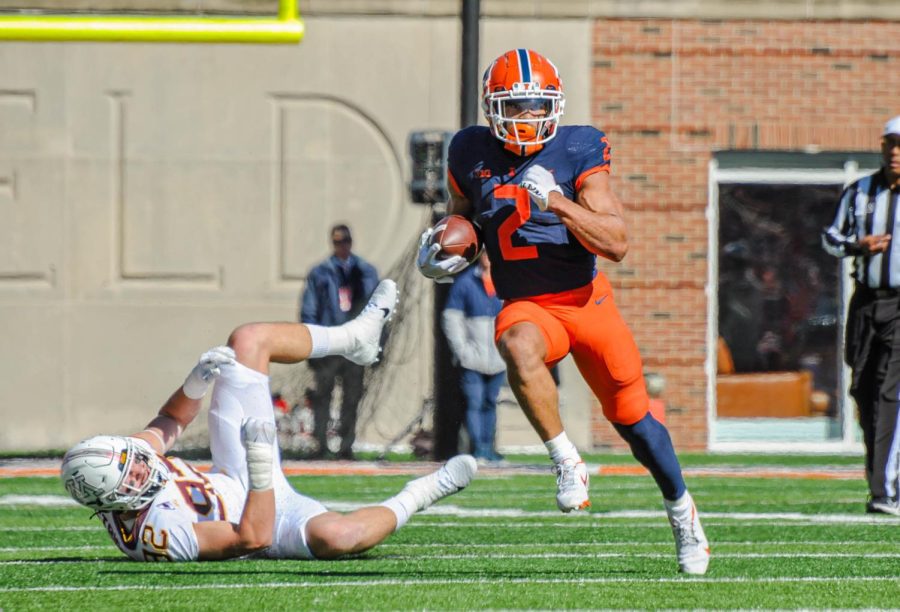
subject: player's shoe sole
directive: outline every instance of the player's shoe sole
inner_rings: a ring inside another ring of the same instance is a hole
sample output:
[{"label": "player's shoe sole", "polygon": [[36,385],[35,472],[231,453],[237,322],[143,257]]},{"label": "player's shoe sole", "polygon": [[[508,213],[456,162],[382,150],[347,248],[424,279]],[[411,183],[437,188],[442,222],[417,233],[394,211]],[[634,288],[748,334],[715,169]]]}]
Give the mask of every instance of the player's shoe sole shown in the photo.
[{"label": "player's shoe sole", "polygon": [[589,499],[589,478],[586,466],[583,461],[576,462],[571,459],[567,459],[553,467],[557,477],[557,505],[560,511],[568,513],[574,510],[584,510],[590,507],[591,503]]},{"label": "player's shoe sole", "polygon": [[381,333],[385,324],[392,319],[398,300],[397,286],[393,280],[385,279],[379,283],[362,312],[353,320],[344,325],[353,341],[352,347],[344,355],[347,359],[359,365],[370,365],[377,361],[381,349],[380,345]]},{"label": "player's shoe sole", "polygon": [[436,502],[465,488],[471,482],[478,470],[477,461],[470,455],[459,455],[452,458],[437,471],[409,482],[403,489],[412,495],[416,502],[418,510],[423,510]]},{"label": "player's shoe sole", "polygon": [[666,510],[673,533],[676,547],[676,554],[680,572],[693,575],[702,575],[706,573],[710,558],[710,551],[709,544],[704,532],[694,503],[690,495],[686,492],[687,501],[682,498],[679,502],[678,509],[672,507],[670,503],[666,502]]}]

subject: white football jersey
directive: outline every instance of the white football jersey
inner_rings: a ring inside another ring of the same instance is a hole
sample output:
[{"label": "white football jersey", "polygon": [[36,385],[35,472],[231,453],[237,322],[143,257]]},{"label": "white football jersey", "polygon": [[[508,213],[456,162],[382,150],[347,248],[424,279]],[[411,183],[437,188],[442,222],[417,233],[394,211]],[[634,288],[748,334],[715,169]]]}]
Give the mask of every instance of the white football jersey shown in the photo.
[{"label": "white football jersey", "polygon": [[239,523],[246,497],[246,492],[238,480],[223,474],[203,474],[188,463],[178,458],[162,458],[172,477],[150,505],[139,513],[133,521],[123,521],[119,512],[100,512],[100,516],[117,547],[132,559],[140,561],[181,561],[196,560],[200,554],[193,524],[204,521],[220,521]]},{"label": "white football jersey", "polygon": [[[171,474],[171,479],[148,507],[130,524],[123,523],[119,513],[101,512],[100,516],[118,548],[131,558],[140,561],[186,561],[199,559],[199,548],[193,525],[202,521],[226,521],[239,524],[247,494],[246,454],[240,439],[240,425],[244,417],[274,420],[268,376],[238,363],[223,365],[213,391],[209,414],[210,447],[213,461],[213,473],[204,474],[183,460],[175,458],[163,458]],[[287,481],[281,469],[280,454],[276,446],[273,476],[275,499],[275,521],[272,546],[258,555],[276,558],[313,559],[306,538],[306,526],[309,520],[327,511],[326,507],[316,500],[296,492]]]}]

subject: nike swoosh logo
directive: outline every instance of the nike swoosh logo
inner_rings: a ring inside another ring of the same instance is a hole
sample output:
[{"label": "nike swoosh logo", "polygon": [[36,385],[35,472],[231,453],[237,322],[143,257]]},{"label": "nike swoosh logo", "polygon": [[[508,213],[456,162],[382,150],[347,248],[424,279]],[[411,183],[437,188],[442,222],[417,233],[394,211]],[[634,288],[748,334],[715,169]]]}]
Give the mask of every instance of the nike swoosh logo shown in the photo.
[{"label": "nike swoosh logo", "polygon": [[595,304],[598,305],[602,304],[605,299],[606,299],[607,295],[603,295],[601,298],[595,301]]}]

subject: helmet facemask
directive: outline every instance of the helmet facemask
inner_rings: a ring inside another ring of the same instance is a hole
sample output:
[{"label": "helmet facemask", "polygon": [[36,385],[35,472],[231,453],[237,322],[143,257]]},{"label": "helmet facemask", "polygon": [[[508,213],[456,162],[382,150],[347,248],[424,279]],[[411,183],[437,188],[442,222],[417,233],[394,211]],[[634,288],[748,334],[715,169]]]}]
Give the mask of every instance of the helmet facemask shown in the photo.
[{"label": "helmet facemask", "polygon": [[565,97],[561,91],[550,89],[540,89],[538,83],[524,83],[518,82],[513,84],[512,90],[505,90],[488,93],[483,101],[485,115],[494,136],[505,143],[519,148],[545,144],[555,137],[560,119],[564,110]]},{"label": "helmet facemask", "polygon": [[79,443],[67,453],[62,466],[62,477],[66,488],[75,500],[84,505],[99,511],[128,511],[141,510],[151,503],[169,479],[168,469],[147,444],[139,439],[114,436],[97,436]]}]

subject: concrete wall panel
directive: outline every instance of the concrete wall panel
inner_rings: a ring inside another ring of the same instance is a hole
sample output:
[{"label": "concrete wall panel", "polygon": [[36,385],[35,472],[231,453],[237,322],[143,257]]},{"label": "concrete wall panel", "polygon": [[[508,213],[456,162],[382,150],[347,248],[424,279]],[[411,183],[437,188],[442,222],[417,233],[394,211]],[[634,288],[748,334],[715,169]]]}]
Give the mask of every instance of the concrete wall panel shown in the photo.
[{"label": "concrete wall panel", "polygon": [[[3,330],[3,341],[0,350],[0,369],[3,373],[0,385],[0,413],[7,422],[0,430],[0,449],[36,448],[49,448],[63,439],[68,443],[72,432],[64,409],[65,381],[69,365],[65,350],[66,339],[65,308],[60,301],[41,297],[20,296],[13,305],[4,297],[0,307],[0,326]],[[8,295],[9,290],[5,283],[0,283],[0,296]]]},{"label": "concrete wall panel", "polygon": [[[290,47],[203,45],[5,43],[0,46],[0,233],[0,320],[7,340],[0,350],[0,415],[8,422],[0,439],[0,450],[62,447],[99,430],[122,433],[141,427],[182,380],[202,350],[225,341],[232,327],[249,320],[294,320],[306,270],[330,251],[326,230],[335,222],[348,221],[354,229],[357,251],[385,273],[403,258],[425,222],[427,211],[406,201],[406,137],[411,130],[430,128],[453,129],[458,118],[458,24],[456,19],[364,18],[312,19],[304,44]],[[415,371],[382,402],[390,413],[372,433],[379,440],[396,433],[417,411],[430,388],[430,336],[424,328],[431,287],[416,278],[405,282],[422,307],[412,307],[408,321],[421,337],[407,366]],[[446,85],[436,96],[435,83]]]},{"label": "concrete wall panel", "polygon": [[[458,127],[460,23],[455,17],[381,16],[307,16],[307,36],[298,46],[41,43],[0,43],[0,241],[0,322],[12,340],[0,349],[0,367],[10,381],[0,387],[0,414],[8,424],[0,441],[0,451],[61,447],[101,430],[122,434],[141,427],[181,381],[203,349],[224,342],[233,326],[248,320],[294,320],[306,270],[329,252],[328,227],[346,220],[354,229],[355,249],[384,272],[401,265],[428,219],[428,210],[407,202],[407,135],[414,130]],[[391,438],[415,416],[431,388],[431,286],[412,270],[401,280],[408,309],[393,362],[384,367],[390,386],[361,418],[360,440],[379,444]],[[481,67],[507,49],[528,45],[548,55],[562,71],[568,98],[566,123],[588,123],[590,116],[590,23],[586,20],[483,20]],[[574,369],[566,367],[562,401],[567,422],[587,424],[592,401]],[[278,367],[277,383],[291,388],[292,370]],[[588,444],[589,427],[571,427],[578,443]],[[535,436],[505,436],[503,444],[534,443]],[[23,404],[34,406],[26,422],[15,415]]]}]

